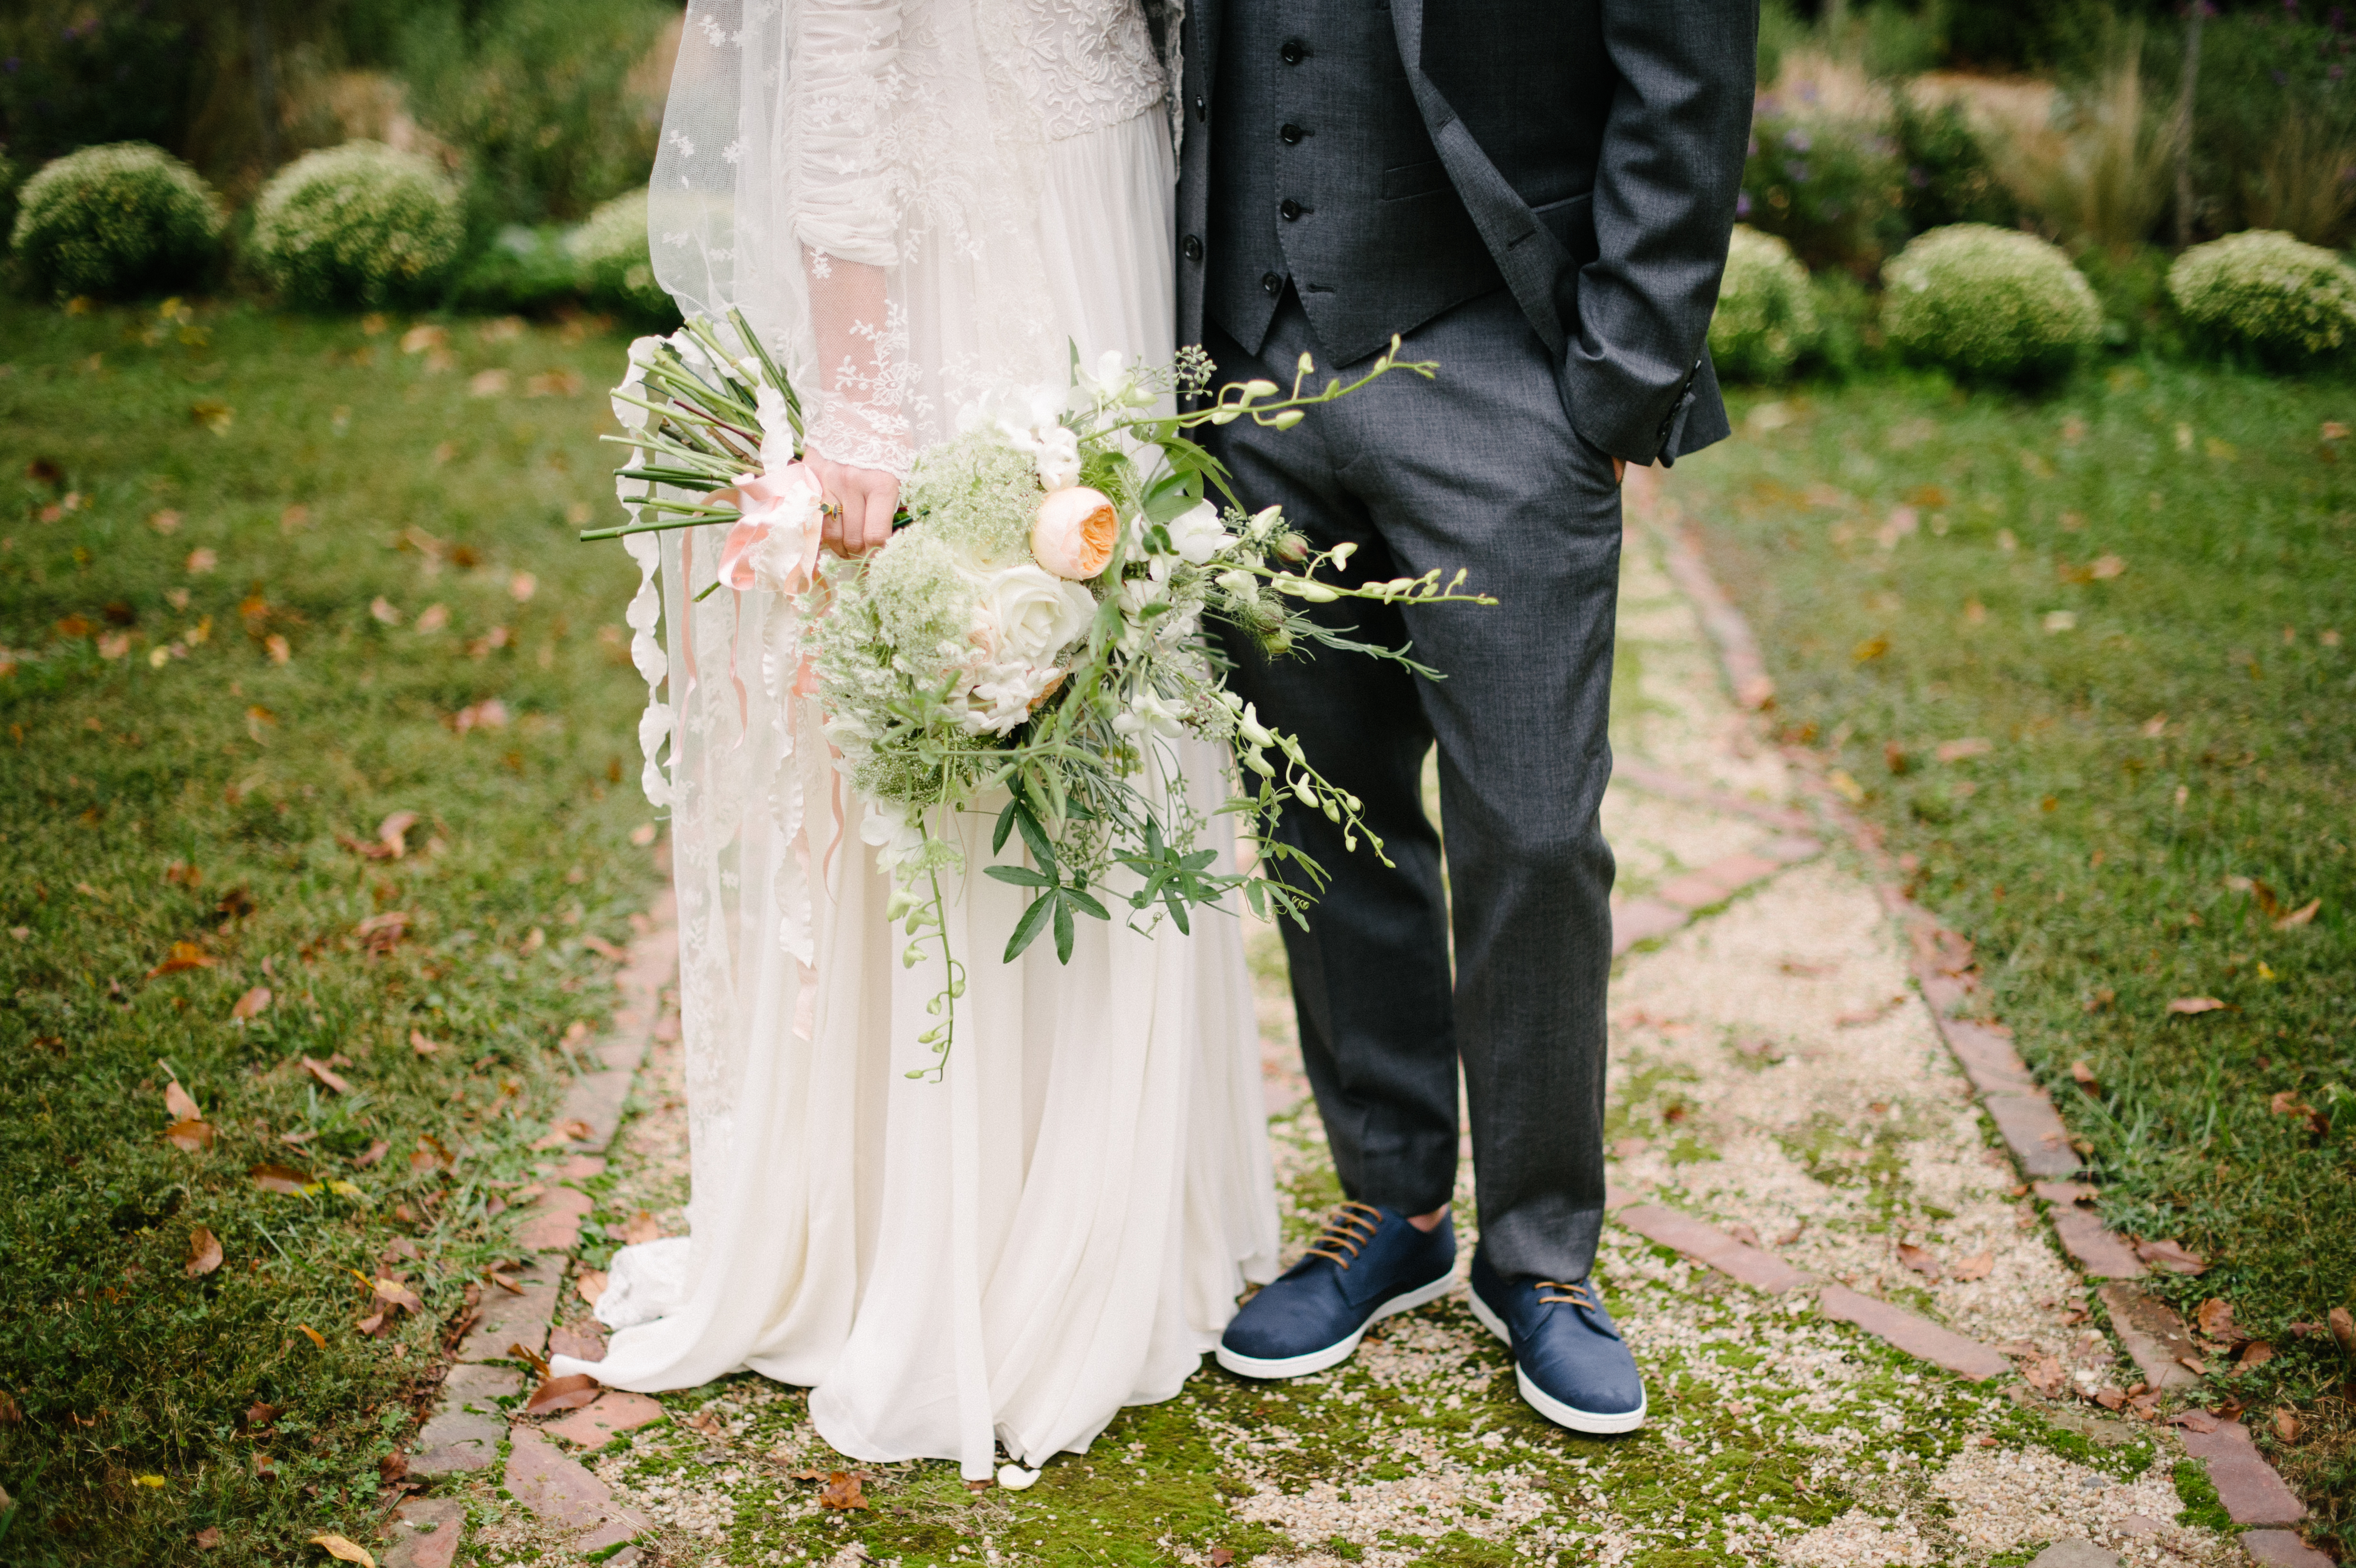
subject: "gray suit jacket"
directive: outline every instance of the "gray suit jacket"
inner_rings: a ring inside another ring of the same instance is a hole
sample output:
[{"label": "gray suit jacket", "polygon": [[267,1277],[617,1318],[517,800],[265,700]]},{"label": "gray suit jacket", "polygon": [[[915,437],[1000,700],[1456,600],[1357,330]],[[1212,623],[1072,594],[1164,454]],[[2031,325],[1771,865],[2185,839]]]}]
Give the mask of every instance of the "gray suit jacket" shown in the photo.
[{"label": "gray suit jacket", "polygon": [[[1602,450],[1634,462],[1668,461],[1725,437],[1730,429],[1705,345],[1733,220],[1754,95],[1757,0],[1389,0],[1388,10],[1408,85],[1447,174],[1530,325],[1557,357],[1561,395],[1575,429]],[[1193,0],[1183,22],[1181,235],[1207,230],[1205,140],[1218,126],[1215,71],[1222,9],[1279,0]],[[1180,262],[1180,342],[1199,342],[1205,317],[1201,270]]]}]

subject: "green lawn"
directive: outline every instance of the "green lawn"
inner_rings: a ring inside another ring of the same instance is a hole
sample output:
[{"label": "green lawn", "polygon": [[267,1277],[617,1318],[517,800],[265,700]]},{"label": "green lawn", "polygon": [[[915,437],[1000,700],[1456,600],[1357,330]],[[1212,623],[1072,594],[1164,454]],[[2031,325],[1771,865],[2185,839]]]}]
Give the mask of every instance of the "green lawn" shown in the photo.
[{"label": "green lawn", "polygon": [[[575,523],[612,506],[596,427],[622,342],[604,332],[452,324],[439,345],[396,321],[309,321],[229,306],[166,319],[153,307],[77,315],[9,303],[0,312],[0,1559],[12,1563],[252,1563],[319,1560],[313,1533],[374,1539],[380,1459],[410,1433],[439,1328],[502,1245],[490,1210],[551,1157],[530,1151],[566,1074],[562,1036],[611,1008],[610,962],[594,944],[626,942],[654,881],[632,729],[642,689],[617,640],[634,571],[617,549],[572,543]],[[392,1273],[423,1306],[365,1338],[371,1277]],[[175,1080],[213,1131],[209,1150],[166,1140]],[[266,1190],[248,1172],[267,1164],[299,1173],[294,1192]],[[219,1266],[191,1274],[201,1229],[219,1240]],[[257,988],[271,1003],[246,1021],[231,1014]],[[393,813],[417,814],[404,834],[380,834]]]},{"label": "green lawn", "polygon": [[[2356,389],[2337,378],[2298,381],[2147,361],[2090,370],[2040,398],[1956,390],[1939,377],[1897,377],[1738,399],[1738,438],[1676,468],[1672,491],[1702,525],[1715,571],[1752,620],[1776,681],[1783,738],[1819,748],[1911,876],[1915,895],[1974,941],[1989,998],[2080,1138],[2115,1229],[2176,1240],[2211,1262],[2205,1275],[2158,1283],[2186,1312],[2218,1296],[2277,1353],[2263,1368],[2213,1378],[2214,1398],[2237,1398],[2345,1548],[2356,1548],[2356,1456],[2348,1402],[2332,1396],[2351,1370],[2328,1338],[2296,1331],[2356,1298]],[[2281,1445],[2264,1418],[2279,1401],[2305,1406],[2308,1432]]]}]

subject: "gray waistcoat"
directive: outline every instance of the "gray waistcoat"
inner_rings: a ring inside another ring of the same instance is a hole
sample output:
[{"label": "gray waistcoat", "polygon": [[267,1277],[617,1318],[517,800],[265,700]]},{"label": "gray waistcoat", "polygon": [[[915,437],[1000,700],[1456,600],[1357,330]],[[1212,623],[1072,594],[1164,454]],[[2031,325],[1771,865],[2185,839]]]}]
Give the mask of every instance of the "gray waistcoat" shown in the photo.
[{"label": "gray waistcoat", "polygon": [[1288,279],[1295,285],[1324,354],[1337,368],[1363,357],[1455,304],[1502,285],[1503,277],[1440,161],[1401,65],[1390,10],[1373,0],[1229,0],[1218,39],[1218,101],[1208,120],[1186,128],[1208,140],[1210,200],[1205,257],[1205,308],[1240,345],[1257,353]]}]

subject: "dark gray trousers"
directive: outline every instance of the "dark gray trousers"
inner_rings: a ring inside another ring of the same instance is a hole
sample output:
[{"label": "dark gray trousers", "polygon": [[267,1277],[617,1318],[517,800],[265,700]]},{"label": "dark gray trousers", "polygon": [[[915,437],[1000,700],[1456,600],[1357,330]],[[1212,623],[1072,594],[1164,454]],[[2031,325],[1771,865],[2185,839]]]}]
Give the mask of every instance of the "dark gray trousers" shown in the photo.
[{"label": "dark gray trousers", "polygon": [[[1590,1268],[1605,1201],[1601,1132],[1613,860],[1598,819],[1611,763],[1607,735],[1621,536],[1620,497],[1608,456],[1576,434],[1564,412],[1549,357],[1511,294],[1499,288],[1408,334],[1404,357],[1440,363],[1436,382],[1398,372],[1280,433],[1240,421],[1205,435],[1249,509],[1276,504],[1320,546],[1357,540],[1348,576],[1370,580],[1461,568],[1500,604],[1405,608],[1343,601],[1318,613],[1365,640],[1411,649],[1446,678],[1429,682],[1386,663],[1330,650],[1269,661],[1231,638],[1237,684],[1266,720],[1297,734],[1316,768],[1357,796],[1395,866],[1344,846],[1322,814],[1289,804],[1280,832],[1321,862],[1332,879],[1302,930],[1284,924],[1305,1063],[1347,1195],[1422,1214],[1450,1200],[1458,1157],[1458,1058],[1471,1113],[1480,1237],[1505,1274],[1579,1281]],[[1303,350],[1328,365],[1290,290],[1258,355],[1248,354],[1214,325],[1205,334],[1222,382],[1262,377],[1289,387]],[[1422,759],[1437,742],[1451,910],[1441,882],[1440,846],[1419,796]]]}]

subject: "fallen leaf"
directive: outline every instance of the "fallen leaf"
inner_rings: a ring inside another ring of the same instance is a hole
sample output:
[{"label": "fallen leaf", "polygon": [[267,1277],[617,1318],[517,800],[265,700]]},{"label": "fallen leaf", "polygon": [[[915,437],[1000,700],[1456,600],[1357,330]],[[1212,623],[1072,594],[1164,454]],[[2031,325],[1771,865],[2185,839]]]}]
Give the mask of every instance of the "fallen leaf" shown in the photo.
[{"label": "fallen leaf", "polygon": [[873,1505],[862,1496],[860,1477],[851,1472],[834,1471],[830,1473],[820,1492],[819,1501],[822,1509],[839,1510],[867,1509]]},{"label": "fallen leaf", "polygon": [[1993,741],[1982,737],[1965,737],[1940,743],[1935,749],[1934,755],[1941,763],[1949,763],[1987,754],[1994,750]]},{"label": "fallen leaf", "polygon": [[339,1561],[359,1564],[363,1568],[376,1568],[376,1558],[368,1551],[340,1535],[329,1533],[309,1537],[309,1543],[320,1546],[332,1557]]},{"label": "fallen leaf", "polygon": [[1933,1281],[1936,1281],[1941,1275],[1942,1268],[1936,1257],[1924,1248],[1901,1243],[1897,1249],[1897,1255],[1903,1264]]},{"label": "fallen leaf", "polygon": [[211,1274],[222,1264],[224,1255],[222,1244],[208,1228],[197,1227],[190,1232],[188,1256],[184,1265],[184,1274],[188,1277],[198,1277]]},{"label": "fallen leaf", "polygon": [[1212,1568],[1227,1568],[1234,1561],[1235,1553],[1232,1549],[1222,1547],[1213,1548],[1207,1556]]},{"label": "fallen leaf", "polygon": [[2195,1315],[2195,1321],[2201,1334],[2209,1339],[2229,1344],[2240,1343],[2245,1337],[2235,1323],[2233,1306],[2222,1297],[2213,1297],[2202,1302]]},{"label": "fallen leaf", "polygon": [[418,822],[419,816],[415,811],[402,810],[389,814],[379,826],[378,834],[379,845],[393,859],[400,859],[406,853],[405,833]]},{"label": "fallen leaf", "polygon": [[254,987],[244,993],[232,1007],[230,1017],[234,1020],[243,1022],[254,1019],[270,1007],[273,1000],[273,991],[267,987]]},{"label": "fallen leaf", "polygon": [[263,1189],[292,1196],[306,1196],[321,1189],[321,1185],[305,1173],[276,1164],[260,1164],[250,1168],[249,1176]]},{"label": "fallen leaf", "polygon": [[2277,1438],[2286,1444],[2297,1442],[2302,1428],[2302,1424],[2295,1412],[2287,1407],[2278,1407],[2273,1414],[2273,1425]]},{"label": "fallen leaf", "polygon": [[2023,1369],[2023,1377],[2036,1392],[2048,1397],[2058,1396],[2067,1380],[2060,1359],[2050,1354],[2040,1357]]},{"label": "fallen leaf", "polygon": [[389,1486],[402,1479],[407,1475],[409,1467],[408,1455],[397,1449],[379,1457],[380,1478],[382,1484]]},{"label": "fallen leaf", "polygon": [[146,978],[153,979],[165,975],[216,965],[219,960],[193,943],[175,941],[167,956],[147,973]]},{"label": "fallen leaf", "polygon": [[2218,998],[2203,997],[2173,998],[2168,1005],[2167,1011],[2171,1014],[2196,1015],[2224,1008],[2227,1005]]},{"label": "fallen leaf", "polygon": [[2319,897],[2309,901],[2307,904],[2284,915],[2274,922],[2274,930],[2286,931],[2308,924],[2312,922],[2319,911],[2321,901]]},{"label": "fallen leaf", "polygon": [[2262,1339],[2254,1339],[2244,1345],[2236,1361],[2236,1371],[2245,1371],[2274,1359],[2276,1352],[2271,1343]]},{"label": "fallen leaf", "polygon": [[357,1322],[355,1330],[365,1338],[373,1338],[380,1336],[388,1327],[389,1314],[380,1310]]},{"label": "fallen leaf", "polygon": [[[2215,1416],[2205,1411],[2195,1409],[2189,1409],[2179,1413],[2169,1419],[2169,1424],[2179,1426],[2199,1434],[2207,1434],[2215,1432],[2221,1424]],[[2179,1358],[2190,1364],[2190,1358]]]},{"label": "fallen leaf", "polygon": [[424,1308],[423,1300],[398,1281],[384,1276],[367,1281],[375,1298],[405,1311],[421,1314]]},{"label": "fallen leaf", "polygon": [[2208,1265],[2205,1259],[2186,1250],[2174,1239],[2143,1242],[2136,1247],[2136,1255],[2144,1262],[2177,1274],[2195,1275],[2204,1272]]},{"label": "fallen leaf", "polygon": [[326,1063],[306,1055],[301,1058],[301,1064],[313,1079],[325,1087],[337,1093],[348,1093],[351,1091],[348,1082],[337,1073]]},{"label": "fallen leaf", "polygon": [[487,1275],[494,1285],[512,1295],[522,1296],[525,1292],[522,1286],[497,1274],[491,1274]]},{"label": "fallen leaf", "polygon": [[327,1347],[327,1341],[324,1336],[306,1324],[298,1323],[295,1328],[309,1339],[317,1349],[324,1350]]},{"label": "fallen leaf", "polygon": [[186,1152],[198,1153],[210,1147],[215,1138],[215,1129],[203,1121],[193,1118],[185,1118],[172,1124],[164,1131],[163,1137]]},{"label": "fallen leaf", "polygon": [[663,1233],[659,1223],[650,1212],[641,1210],[633,1215],[625,1225],[623,1232],[625,1241],[630,1244],[641,1244],[659,1239]]},{"label": "fallen leaf", "polygon": [[355,926],[354,933],[367,950],[379,954],[391,953],[402,939],[412,918],[407,911],[391,911],[365,918]]},{"label": "fallen leaf", "polygon": [[529,1146],[537,1151],[561,1147],[570,1142],[586,1140],[593,1136],[594,1129],[585,1122],[574,1119],[562,1122],[554,1125],[549,1134]]},{"label": "fallen leaf", "polygon": [[194,1120],[202,1118],[201,1108],[176,1079],[167,1083],[165,1092],[166,1111],[176,1120]]},{"label": "fallen leaf", "polygon": [[2126,563],[2122,558],[2115,554],[2105,554],[2097,558],[2089,567],[2089,577],[2098,581],[2115,579],[2124,574],[2126,570]]},{"label": "fallen leaf", "polygon": [[1753,1227],[1742,1222],[1736,1222],[1726,1227],[1726,1233],[1740,1243],[1755,1248],[1762,1246],[1761,1239]]},{"label": "fallen leaf", "polygon": [[282,1408],[265,1403],[256,1402],[244,1413],[243,1421],[249,1431],[258,1431],[270,1427],[283,1412]]},{"label": "fallen leaf", "polygon": [[2096,1077],[2089,1063],[2082,1060],[2073,1061],[2070,1065],[2069,1071],[2072,1077],[2086,1093],[2099,1096],[2100,1089]]},{"label": "fallen leaf", "polygon": [[365,1168],[373,1166],[381,1160],[389,1152],[391,1145],[383,1139],[373,1140],[366,1151],[353,1157],[352,1164],[359,1168]]},{"label": "fallen leaf", "polygon": [[412,1029],[409,1042],[415,1053],[422,1057],[430,1057],[443,1049],[442,1043],[433,1040],[415,1029]]},{"label": "fallen leaf", "polygon": [[1837,795],[1853,805],[1862,803],[1866,797],[1866,792],[1854,777],[1845,770],[1835,767],[1826,773],[1826,782]]},{"label": "fallen leaf", "polygon": [[2352,1360],[2356,1360],[2356,1314],[2351,1314],[2347,1307],[2340,1307],[2332,1309],[2327,1317],[2327,1325],[2330,1335],[2345,1354]]},{"label": "fallen leaf", "polygon": [[603,1390],[596,1379],[587,1374],[570,1374],[546,1380],[531,1394],[523,1409],[526,1416],[537,1416],[558,1411],[580,1408],[593,1402]]},{"label": "fallen leaf", "polygon": [[593,934],[584,934],[580,938],[583,946],[614,962],[620,963],[626,962],[628,955],[627,951],[616,944]]},{"label": "fallen leaf", "polygon": [[221,1531],[218,1526],[208,1528],[192,1536],[192,1541],[199,1550],[209,1551],[217,1547],[221,1541]]},{"label": "fallen leaf", "polygon": [[2094,1402],[2105,1410],[2115,1412],[2123,1408],[2126,1402],[2126,1395],[2121,1391],[2115,1388],[2105,1387],[2096,1392],[2092,1397]]},{"label": "fallen leaf", "polygon": [[1949,1276],[1959,1282],[1968,1282],[1987,1277],[1993,1271],[1994,1260],[1992,1253],[1983,1252],[1955,1263]]}]

